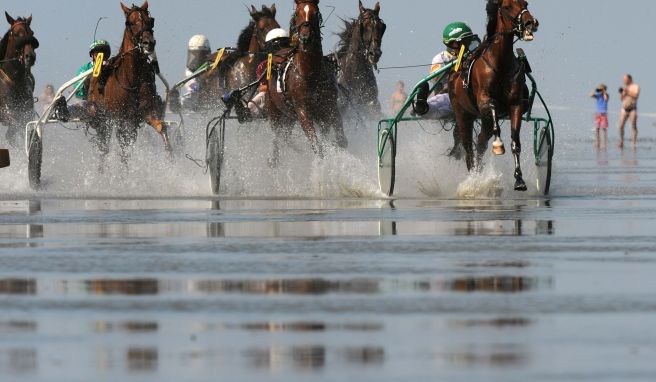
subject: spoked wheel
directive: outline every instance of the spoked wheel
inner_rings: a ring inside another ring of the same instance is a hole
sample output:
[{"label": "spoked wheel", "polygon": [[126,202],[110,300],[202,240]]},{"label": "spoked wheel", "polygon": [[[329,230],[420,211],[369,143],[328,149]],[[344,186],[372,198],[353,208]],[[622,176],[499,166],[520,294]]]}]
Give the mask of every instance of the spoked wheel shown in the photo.
[{"label": "spoked wheel", "polygon": [[214,126],[209,133],[207,139],[207,151],[206,158],[210,175],[210,183],[212,191],[215,195],[219,194],[221,179],[221,175],[224,157],[225,118],[218,122],[219,123]]},{"label": "spoked wheel", "polygon": [[384,129],[380,131],[379,142],[378,174],[379,184],[381,192],[388,196],[392,196],[394,192],[395,180],[396,143],[390,129]]},{"label": "spoked wheel", "polygon": [[28,156],[28,175],[31,189],[38,190],[41,186],[42,151],[43,149],[42,139],[38,134],[36,129],[31,129],[29,133]]},{"label": "spoked wheel", "polygon": [[536,151],[536,161],[537,173],[536,186],[539,193],[545,196],[549,194],[552,170],[553,144],[553,138],[550,129],[546,126],[539,129],[537,140],[538,148]]}]

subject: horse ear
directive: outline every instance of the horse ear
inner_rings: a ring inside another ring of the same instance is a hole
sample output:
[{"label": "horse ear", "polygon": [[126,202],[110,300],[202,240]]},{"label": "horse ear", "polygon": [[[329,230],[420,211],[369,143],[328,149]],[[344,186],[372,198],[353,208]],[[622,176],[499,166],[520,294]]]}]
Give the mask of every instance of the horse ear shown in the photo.
[{"label": "horse ear", "polygon": [[270,8],[270,10],[274,17],[275,17],[277,11],[275,2]]},{"label": "horse ear", "polygon": [[257,12],[256,6],[255,8],[254,5],[251,5],[251,9],[250,14],[253,15],[257,14],[258,10]]},{"label": "horse ear", "polygon": [[380,2],[377,2],[375,5],[374,9],[374,13],[377,15],[379,15],[381,7],[380,4]]},{"label": "horse ear", "polygon": [[361,13],[365,13],[366,10],[364,6],[363,5],[361,0],[359,0],[359,9]]},{"label": "horse ear", "polygon": [[145,0],[144,4],[141,7],[142,10],[148,10],[149,4],[148,5],[148,0]]},{"label": "horse ear", "polygon": [[5,11],[6,18],[9,24],[12,25],[15,23],[15,19],[13,18]]},{"label": "horse ear", "polygon": [[130,11],[130,10],[122,1],[120,4],[123,11],[126,16],[127,16]]},{"label": "horse ear", "polygon": [[30,15],[30,16],[26,18],[26,22],[29,27],[31,24],[32,19],[32,15]]}]

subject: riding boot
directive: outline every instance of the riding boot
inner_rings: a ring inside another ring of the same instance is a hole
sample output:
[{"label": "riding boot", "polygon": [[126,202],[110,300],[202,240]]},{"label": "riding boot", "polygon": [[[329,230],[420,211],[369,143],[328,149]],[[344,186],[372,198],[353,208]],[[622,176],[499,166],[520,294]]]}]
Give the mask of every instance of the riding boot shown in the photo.
[{"label": "riding boot", "polygon": [[430,88],[428,83],[424,83],[420,88],[417,94],[416,100],[414,109],[417,115],[422,116],[429,112],[429,106],[427,101],[430,93]]}]

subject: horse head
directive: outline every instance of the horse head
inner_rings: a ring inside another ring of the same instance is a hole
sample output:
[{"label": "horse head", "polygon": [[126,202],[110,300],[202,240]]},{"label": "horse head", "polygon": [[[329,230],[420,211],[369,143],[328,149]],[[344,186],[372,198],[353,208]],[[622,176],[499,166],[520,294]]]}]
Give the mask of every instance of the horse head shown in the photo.
[{"label": "horse head", "polygon": [[313,45],[315,45],[321,42],[321,33],[322,17],[318,5],[320,0],[295,0],[296,5],[296,9],[292,18],[291,25],[291,34],[293,38],[298,40],[300,49],[302,51],[306,51]]},{"label": "horse head", "polygon": [[505,31],[511,31],[517,35],[520,39],[527,41],[532,41],[534,38],[534,33],[538,30],[539,24],[538,20],[532,15],[528,9],[528,2],[525,0],[490,0],[492,1],[496,1],[498,5],[498,14]]},{"label": "horse head", "polygon": [[34,37],[34,33],[31,29],[30,25],[32,20],[32,16],[25,18],[21,18],[15,19],[5,12],[6,18],[11,27],[8,34],[6,58],[17,58],[19,62],[28,70],[36,63],[36,54],[35,50],[39,47],[39,41]]},{"label": "horse head", "polygon": [[264,49],[266,36],[272,29],[281,28],[275,18],[277,10],[274,3],[270,8],[263,5],[259,11],[252,4],[251,7],[250,14],[252,19],[255,24],[254,29],[254,35],[261,50]]},{"label": "horse head", "polygon": [[148,1],[146,0],[141,7],[134,5],[130,8],[129,8],[121,2],[121,7],[125,15],[126,19],[125,23],[126,27],[126,31],[135,47],[143,51],[144,53],[149,54],[153,52],[156,44],[156,41],[154,37],[154,29],[155,19],[150,14],[148,10]]},{"label": "horse head", "polygon": [[386,29],[386,25],[380,17],[380,3],[376,3],[374,9],[369,9],[365,8],[360,0],[359,1],[359,10],[360,14],[358,18],[358,23],[360,30],[361,42],[365,50],[365,56],[371,65],[376,66],[382,55],[382,40]]}]

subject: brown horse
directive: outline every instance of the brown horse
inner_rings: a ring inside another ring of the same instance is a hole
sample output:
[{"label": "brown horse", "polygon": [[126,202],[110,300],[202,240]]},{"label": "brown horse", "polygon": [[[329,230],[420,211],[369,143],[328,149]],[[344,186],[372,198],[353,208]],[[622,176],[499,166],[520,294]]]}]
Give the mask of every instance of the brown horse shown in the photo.
[{"label": "brown horse", "polygon": [[366,110],[372,117],[378,117],[381,113],[381,106],[379,100],[379,92],[374,71],[382,55],[382,40],[387,26],[380,17],[380,4],[376,3],[373,9],[366,9],[359,0],[359,15],[357,19],[349,20],[344,20],[344,31],[339,34],[340,39],[338,53],[340,71],[338,78],[339,86],[346,90],[351,106],[358,110]]},{"label": "brown horse", "polygon": [[336,131],[338,145],[344,149],[348,144],[344,133],[341,115],[337,106],[337,88],[336,81],[324,63],[321,32],[322,20],[318,5],[319,0],[295,0],[296,8],[291,20],[291,37],[296,47],[276,54],[277,68],[269,80],[267,98],[267,107],[272,127],[275,133],[272,163],[275,167],[279,160],[281,138],[289,139],[294,122],[299,121],[316,154],[322,156],[322,149],[319,143],[315,128],[315,122],[320,126],[325,136],[331,127]]},{"label": "brown horse", "polygon": [[[151,125],[163,137],[166,150],[171,151],[163,121],[164,105],[156,89],[155,79],[158,69],[155,52],[154,21],[148,10],[148,0],[140,7],[133,5],[130,9],[121,2],[121,6],[126,18],[124,35],[120,49],[116,56],[111,59],[108,66],[99,77],[93,78],[90,84],[88,101],[91,109],[89,113],[93,116],[91,124],[97,131],[97,143],[101,153],[101,170],[103,169],[104,159],[109,151],[109,144],[113,126],[116,126],[116,133],[121,151],[121,159],[126,164],[129,157],[129,148],[135,143],[139,126],[144,121]],[[102,80],[107,81],[103,88]]]},{"label": "brown horse", "polygon": [[[267,57],[264,48],[266,35],[272,30],[281,27],[275,18],[277,10],[275,3],[269,8],[263,5],[260,12],[252,5],[250,11],[251,21],[240,33],[235,51],[225,53],[215,70],[210,70],[199,78],[200,85],[200,93],[199,97],[201,105],[215,106],[226,91],[240,88],[255,81],[257,67]],[[209,57],[209,62],[215,62],[217,52]]]},{"label": "brown horse", "polygon": [[24,130],[26,122],[34,116],[34,100],[33,96],[34,86],[34,79],[31,72],[31,67],[36,63],[36,55],[35,51],[39,45],[30,26],[33,16],[15,19],[5,12],[10,28],[0,42],[0,91],[0,121],[8,127],[6,135],[8,141],[11,145],[15,144],[17,134]]},{"label": "brown horse", "polygon": [[[476,161],[480,164],[491,137],[495,135],[493,150],[496,155],[504,155],[505,149],[500,137],[499,119],[504,116],[509,116],[511,123],[512,152],[515,162],[515,191],[526,191],[527,187],[523,179],[520,163],[521,146],[520,139],[520,132],[523,115],[527,109],[528,90],[523,67],[513,53],[514,37],[527,41],[532,41],[534,32],[538,30],[539,23],[528,10],[526,0],[488,0],[487,7],[488,18],[487,37],[478,50],[472,53],[471,70],[467,65],[459,71],[451,74],[449,84],[451,102],[456,116],[457,134],[454,134],[456,151],[463,144],[466,155],[467,168],[471,171],[475,165],[473,149],[473,130],[475,118],[482,118],[482,126],[477,145],[478,156]],[[467,79],[468,72],[471,72],[471,78]]]}]

